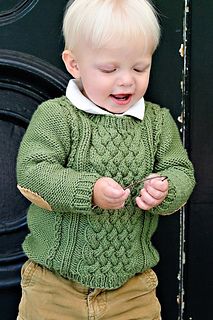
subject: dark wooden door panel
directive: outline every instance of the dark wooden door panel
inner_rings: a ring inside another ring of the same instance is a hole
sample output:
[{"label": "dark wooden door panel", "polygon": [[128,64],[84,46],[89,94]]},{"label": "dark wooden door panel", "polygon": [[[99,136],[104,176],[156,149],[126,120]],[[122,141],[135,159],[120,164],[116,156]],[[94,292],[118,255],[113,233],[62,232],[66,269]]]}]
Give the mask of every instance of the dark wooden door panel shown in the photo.
[{"label": "dark wooden door panel", "polygon": [[190,125],[190,149],[191,157],[195,167],[196,173],[197,184],[191,199],[191,203],[190,210],[186,226],[187,238],[187,253],[186,270],[185,287],[186,295],[185,299],[186,303],[185,318],[196,320],[212,320],[212,310],[213,280],[211,275],[213,262],[213,239],[212,235],[213,225],[213,128],[213,111],[212,107],[213,95],[212,87],[213,79],[213,61],[212,57],[213,49],[213,22],[212,18],[213,14],[213,1],[205,1],[193,0],[191,3],[191,49],[190,74],[190,106],[191,110]]},{"label": "dark wooden door panel", "polygon": [[21,196],[16,187],[16,158],[19,144],[33,113],[39,104],[43,101],[63,94],[68,80],[67,75],[60,69],[62,65],[60,56],[63,46],[61,31],[61,24],[64,6],[67,1],[49,1],[27,0],[11,1],[0,1],[0,166],[1,170],[0,179],[0,293],[0,319],[11,320],[16,319],[18,305],[20,298],[20,270],[23,263],[26,259],[21,246],[23,240],[27,233],[26,213],[29,203]]}]

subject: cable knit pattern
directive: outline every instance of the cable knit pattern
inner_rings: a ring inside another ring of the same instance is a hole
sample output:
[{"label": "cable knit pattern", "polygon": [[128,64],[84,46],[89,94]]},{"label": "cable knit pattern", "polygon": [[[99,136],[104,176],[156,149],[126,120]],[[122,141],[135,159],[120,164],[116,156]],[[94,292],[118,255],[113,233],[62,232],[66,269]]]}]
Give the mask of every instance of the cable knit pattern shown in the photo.
[{"label": "cable knit pattern", "polygon": [[[177,128],[168,110],[147,102],[143,121],[127,116],[120,117],[115,115],[94,115],[86,113],[75,108],[66,97],[62,97],[47,101],[40,106],[34,114],[21,144],[18,156],[17,167],[17,177],[19,186],[37,195],[51,206],[52,212],[41,208],[33,203],[30,207],[28,213],[28,223],[30,232],[24,242],[23,247],[28,257],[67,278],[76,280],[89,287],[109,288],[113,289],[120,286],[136,273],[141,272],[156,265],[159,259],[158,253],[151,243],[151,238],[157,227],[159,215],[170,214],[177,210],[186,202],[194,187],[193,167],[182,145]],[[127,186],[134,181],[145,177],[154,172],[168,176],[169,186],[169,194],[162,204],[146,213],[135,205],[135,198],[142,186],[138,185],[132,190],[124,208],[119,210],[104,210],[92,207],[92,192],[95,181],[100,177],[105,176],[111,177],[123,186]]]}]

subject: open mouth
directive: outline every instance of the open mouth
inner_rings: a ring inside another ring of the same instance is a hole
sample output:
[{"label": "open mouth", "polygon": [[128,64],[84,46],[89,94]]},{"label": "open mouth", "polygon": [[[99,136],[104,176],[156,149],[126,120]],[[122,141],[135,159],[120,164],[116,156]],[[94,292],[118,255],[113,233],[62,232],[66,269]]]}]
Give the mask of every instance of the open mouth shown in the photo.
[{"label": "open mouth", "polygon": [[131,94],[122,94],[112,95],[111,93],[111,97],[112,97],[119,100],[123,100],[124,101],[129,99],[130,95]]},{"label": "open mouth", "polygon": [[133,95],[129,94],[118,94],[114,95],[112,94],[110,95],[114,102],[118,103],[119,104],[125,104],[129,103],[130,99],[131,101],[131,96]]}]

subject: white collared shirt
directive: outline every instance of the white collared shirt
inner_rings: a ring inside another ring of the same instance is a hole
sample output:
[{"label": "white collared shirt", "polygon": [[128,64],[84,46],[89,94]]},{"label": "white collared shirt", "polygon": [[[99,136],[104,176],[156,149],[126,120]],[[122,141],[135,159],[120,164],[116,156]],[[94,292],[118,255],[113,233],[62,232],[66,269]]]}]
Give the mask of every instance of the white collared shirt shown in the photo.
[{"label": "white collared shirt", "polygon": [[122,116],[127,115],[134,117],[143,121],[145,109],[145,104],[143,96],[136,104],[135,104],[122,114],[114,114],[107,111],[99,107],[81,93],[79,86],[78,81],[74,79],[71,79],[68,84],[66,91],[66,96],[71,102],[75,107],[85,112],[92,114],[102,115],[111,114],[118,116]]}]

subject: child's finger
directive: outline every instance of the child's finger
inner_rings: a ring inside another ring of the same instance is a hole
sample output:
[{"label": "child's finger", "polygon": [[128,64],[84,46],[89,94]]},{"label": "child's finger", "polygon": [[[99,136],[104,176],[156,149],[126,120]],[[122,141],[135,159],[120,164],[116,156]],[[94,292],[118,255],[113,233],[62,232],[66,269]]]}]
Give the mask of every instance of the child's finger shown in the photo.
[{"label": "child's finger", "polygon": [[105,194],[106,199],[108,202],[109,203],[116,206],[123,206],[123,205],[128,197],[130,193],[130,191],[129,189],[123,190],[122,188],[122,194],[118,193],[116,189],[115,194],[112,189],[107,195]]},{"label": "child's finger", "polygon": [[168,190],[168,182],[167,180],[163,180],[163,182],[161,177],[160,177],[152,180],[150,180],[145,182],[144,185],[145,188],[151,187],[157,190],[164,192],[167,190]]},{"label": "child's finger", "polygon": [[116,186],[113,186],[109,185],[105,188],[104,192],[105,196],[109,198],[115,199],[119,199],[123,196],[125,195],[125,191],[123,189],[120,185]]},{"label": "child's finger", "polygon": [[146,190],[147,189],[142,189],[140,192],[140,196],[143,202],[147,204],[149,206],[153,207],[157,205],[158,205],[159,201],[162,197],[162,192],[161,195],[160,199],[158,199],[149,194]]},{"label": "child's finger", "polygon": [[[155,199],[159,200],[163,198],[167,193],[167,189],[168,191],[167,187],[165,191],[164,191],[157,189],[150,185],[148,185],[145,190],[146,190],[147,193]],[[142,191],[144,189],[140,190]],[[141,195],[141,191],[140,193]]]},{"label": "child's finger", "polygon": [[152,207],[145,202],[143,201],[142,197],[138,197],[140,196],[136,197],[136,203],[139,208],[143,210],[150,210]]}]

